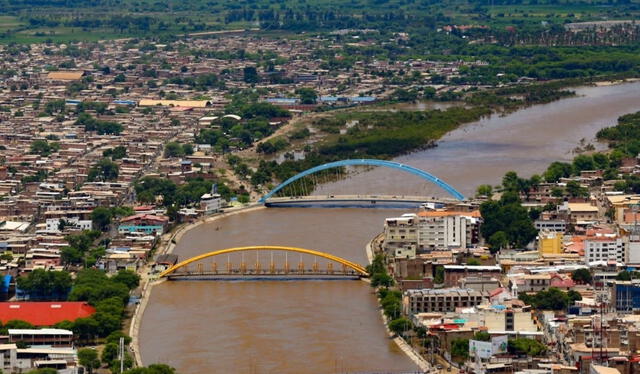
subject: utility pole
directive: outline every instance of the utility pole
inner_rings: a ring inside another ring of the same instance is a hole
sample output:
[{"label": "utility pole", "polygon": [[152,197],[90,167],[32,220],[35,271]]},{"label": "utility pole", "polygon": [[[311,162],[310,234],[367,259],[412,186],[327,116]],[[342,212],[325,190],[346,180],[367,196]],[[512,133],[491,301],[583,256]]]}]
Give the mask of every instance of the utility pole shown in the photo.
[{"label": "utility pole", "polygon": [[122,374],[124,370],[124,345],[125,347],[124,341],[124,337],[120,337],[119,342],[119,354],[118,354],[120,362],[120,373]]}]

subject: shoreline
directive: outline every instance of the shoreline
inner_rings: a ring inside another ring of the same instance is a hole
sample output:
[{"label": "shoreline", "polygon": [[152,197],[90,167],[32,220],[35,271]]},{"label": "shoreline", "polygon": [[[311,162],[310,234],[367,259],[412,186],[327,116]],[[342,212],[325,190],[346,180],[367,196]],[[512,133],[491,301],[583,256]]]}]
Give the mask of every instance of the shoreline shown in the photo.
[{"label": "shoreline", "polygon": [[[140,343],[139,336],[142,319],[150,298],[153,287],[160,284],[164,283],[166,279],[157,279],[146,277],[142,282],[141,302],[136,307],[132,315],[128,333],[132,340],[130,344],[130,350],[133,356],[135,367],[140,367],[144,366],[140,350]],[[166,238],[162,240],[155,256],[172,253],[175,249],[178,242],[187,232],[201,225],[213,222],[220,219],[239,214],[248,213],[259,210],[266,209],[266,207],[261,205],[254,205],[215,215],[202,218],[194,222],[180,225]],[[426,371],[430,369],[428,362],[423,358],[402,338],[392,333],[387,326],[387,319],[382,310],[380,310],[382,322],[388,335],[408,358],[421,370]],[[373,245],[379,239],[381,234],[377,234],[374,238],[365,245],[365,251],[369,265],[374,259]],[[369,284],[371,280],[362,278],[362,281]]]},{"label": "shoreline", "polygon": [[[426,359],[423,358],[410,344],[405,341],[405,339],[395,334],[389,329],[388,324],[389,320],[385,315],[380,304],[380,300],[376,297],[379,308],[379,312],[385,329],[389,338],[391,338],[401,351],[412,361],[416,364],[419,369],[426,373],[431,370],[431,366]],[[377,235],[366,244],[365,248],[370,265],[372,263],[374,255],[372,249],[374,243],[380,239],[383,234],[382,233]]]},{"label": "shoreline", "polygon": [[[133,355],[134,363],[134,367],[144,367],[140,351],[139,333],[143,314],[147,306],[153,287],[164,282],[164,279],[156,279],[148,277],[143,277],[142,284],[141,302],[136,307],[132,315],[128,334],[131,338],[130,349]],[[250,205],[219,214],[198,219],[194,222],[179,225],[175,229],[173,233],[171,233],[167,239],[162,239],[155,256],[172,253],[174,250],[178,241],[182,238],[185,233],[201,225],[213,222],[220,219],[239,214],[251,212],[267,208],[262,205]]]}]

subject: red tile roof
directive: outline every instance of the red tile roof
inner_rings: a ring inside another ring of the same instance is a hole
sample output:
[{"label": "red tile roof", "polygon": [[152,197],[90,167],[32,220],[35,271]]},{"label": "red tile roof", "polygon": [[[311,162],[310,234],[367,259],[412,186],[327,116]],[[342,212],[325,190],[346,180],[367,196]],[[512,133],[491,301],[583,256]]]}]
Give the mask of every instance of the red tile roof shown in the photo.
[{"label": "red tile roof", "polygon": [[164,223],[168,222],[169,218],[165,216],[156,215],[141,213],[130,216],[126,217],[125,217],[120,220],[121,223],[135,221],[140,220],[144,220]]},{"label": "red tile roof", "polygon": [[154,209],[154,206],[150,205],[145,205],[147,206],[137,206],[133,208],[135,212],[140,211],[149,211]]},{"label": "red tile roof", "polygon": [[11,320],[22,320],[30,323],[36,326],[51,326],[59,322],[66,320],[73,321],[79,318],[83,318],[88,317],[95,313],[95,309],[86,302],[0,302],[0,322],[5,323]]}]

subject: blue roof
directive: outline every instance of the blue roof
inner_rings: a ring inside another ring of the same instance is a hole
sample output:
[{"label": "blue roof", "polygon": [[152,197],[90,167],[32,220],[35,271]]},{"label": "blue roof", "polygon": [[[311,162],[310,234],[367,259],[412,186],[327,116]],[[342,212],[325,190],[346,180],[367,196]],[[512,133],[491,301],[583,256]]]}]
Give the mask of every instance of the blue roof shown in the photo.
[{"label": "blue roof", "polygon": [[10,275],[6,275],[3,277],[2,288],[2,292],[8,292],[12,278],[12,276]]},{"label": "blue roof", "polygon": [[326,102],[334,102],[339,100],[340,98],[336,96],[322,96],[318,99],[321,101]]},{"label": "blue roof", "polygon": [[376,100],[376,98],[375,97],[367,96],[361,96],[363,97],[357,96],[359,97],[351,97],[350,100],[356,102],[371,102]]},{"label": "blue roof", "polygon": [[376,100],[376,98],[371,96],[354,96],[350,97],[340,96],[322,96],[318,99],[322,102],[335,102],[340,101],[363,102],[372,102]]},{"label": "blue roof", "polygon": [[299,99],[295,98],[268,98],[267,97],[266,102],[271,103],[276,103],[293,104],[297,103]]},{"label": "blue roof", "polygon": [[135,101],[129,100],[114,100],[115,105],[116,104],[131,105],[135,105],[136,103]]}]

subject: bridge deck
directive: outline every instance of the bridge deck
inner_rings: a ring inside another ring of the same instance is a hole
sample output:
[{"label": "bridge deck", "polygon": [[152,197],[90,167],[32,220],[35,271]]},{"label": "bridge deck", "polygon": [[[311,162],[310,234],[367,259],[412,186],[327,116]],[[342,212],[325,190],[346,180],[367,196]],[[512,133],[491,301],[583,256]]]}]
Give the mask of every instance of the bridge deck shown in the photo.
[{"label": "bridge deck", "polygon": [[404,205],[418,206],[424,203],[437,203],[444,204],[458,201],[451,199],[437,199],[434,197],[418,196],[396,195],[311,195],[309,196],[277,197],[270,198],[263,203],[268,207],[270,206],[305,205],[311,205],[315,204],[328,206],[353,205],[373,205],[406,206]]},{"label": "bridge deck", "polygon": [[359,279],[363,275],[350,271],[345,272],[339,271],[318,271],[308,270],[302,271],[294,270],[284,271],[286,270],[264,271],[247,270],[246,272],[236,271],[226,272],[220,271],[176,272],[167,276],[170,280],[189,279],[233,280],[242,279],[252,279],[256,280],[263,279],[267,280],[284,279],[324,279]]}]

